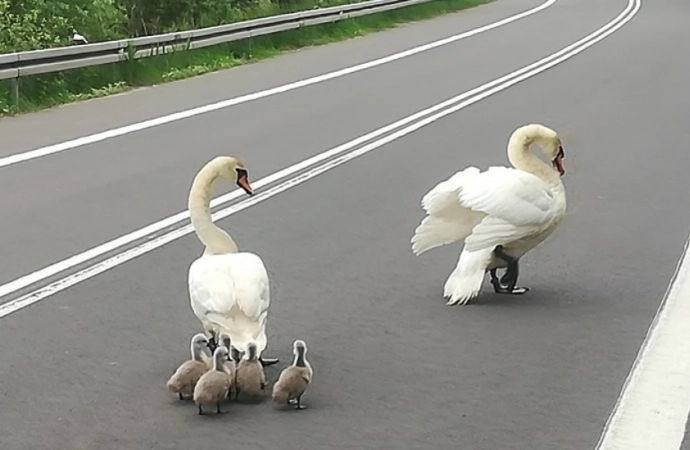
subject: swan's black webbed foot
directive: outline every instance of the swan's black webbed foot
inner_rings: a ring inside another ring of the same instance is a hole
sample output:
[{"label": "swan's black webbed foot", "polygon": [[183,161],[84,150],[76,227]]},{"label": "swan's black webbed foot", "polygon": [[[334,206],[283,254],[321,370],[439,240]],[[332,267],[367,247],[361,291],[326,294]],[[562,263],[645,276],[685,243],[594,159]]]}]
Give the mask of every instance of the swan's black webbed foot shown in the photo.
[{"label": "swan's black webbed foot", "polygon": [[496,293],[500,294],[521,295],[529,291],[529,288],[525,287],[515,287],[515,279],[512,280],[511,284],[507,285],[503,285],[496,275],[496,269],[491,269],[490,272],[491,278],[491,282],[493,286]]},{"label": "swan's black webbed foot", "polygon": [[279,359],[275,358],[266,358],[260,357],[259,360],[263,367],[265,367],[273,365],[278,363],[279,361]]},{"label": "swan's black webbed foot", "polygon": [[498,257],[506,261],[507,265],[506,270],[500,281],[496,275],[496,269],[490,270],[492,284],[496,293],[502,294],[521,295],[529,291],[529,288],[525,287],[516,287],[519,274],[519,265],[518,260],[507,255],[503,250],[503,245],[498,245],[494,250],[494,254]]}]

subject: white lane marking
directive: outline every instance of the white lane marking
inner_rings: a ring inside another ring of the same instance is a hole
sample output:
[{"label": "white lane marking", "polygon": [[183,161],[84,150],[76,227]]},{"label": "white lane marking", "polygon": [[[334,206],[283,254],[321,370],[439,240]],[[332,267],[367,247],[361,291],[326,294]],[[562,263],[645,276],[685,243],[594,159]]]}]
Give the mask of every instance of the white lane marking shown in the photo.
[{"label": "white lane marking", "polygon": [[[627,9],[611,22],[592,33],[559,51],[520,69],[445,101],[402,119],[329,150],[290,166],[253,183],[257,189],[282,179],[336,155],[349,150],[368,141],[449,106],[502,83],[510,79],[524,74],[543,64],[558,58],[585,42],[594,38],[616,24],[617,19],[627,13]],[[156,233],[189,218],[189,211],[182,211],[172,216],[112,240],[86,251],[4,284],[0,286],[0,298],[82,263],[152,234]],[[212,208],[238,198],[242,195],[242,191],[236,190],[212,200],[211,204]]]},{"label": "white lane marking", "polygon": [[683,255],[669,286],[664,299],[645,339],[599,442],[596,450],[677,450],[681,447],[690,408],[690,254],[688,250],[689,239],[686,243]]},{"label": "white lane marking", "polygon": [[[427,109],[302,162],[283,171],[288,171],[298,166],[304,168],[310,166],[307,161],[321,161],[372,139],[372,136],[383,134],[440,109],[440,111],[351,152],[345,154],[243,201],[213,214],[214,221],[226,217],[273,196],[386,144],[402,137],[418,129],[544,71],[578,54],[618,30],[638,12],[640,0],[628,0],[628,5],[624,11],[606,25],[566,48],[526,67]],[[58,292],[171,242],[192,232],[191,223],[96,264],[0,306],[0,318],[8,315]],[[254,184],[262,186],[278,179],[274,174]],[[242,194],[237,190],[225,196],[236,198]],[[447,107],[460,101],[456,106]],[[480,92],[474,96],[470,93]],[[265,181],[272,177],[272,181]],[[528,67],[533,68],[527,72]]]},{"label": "white lane marking", "polygon": [[537,13],[553,5],[559,0],[547,0],[546,2],[534,8],[498,21],[446,38],[419,46],[381,58],[357,65],[261,91],[167,115],[67,141],[33,150],[14,154],[0,159],[0,168],[49,155],[62,152],[97,142],[165,124],[236,105],[315,84],[379,66],[439,47],[500,27]]}]

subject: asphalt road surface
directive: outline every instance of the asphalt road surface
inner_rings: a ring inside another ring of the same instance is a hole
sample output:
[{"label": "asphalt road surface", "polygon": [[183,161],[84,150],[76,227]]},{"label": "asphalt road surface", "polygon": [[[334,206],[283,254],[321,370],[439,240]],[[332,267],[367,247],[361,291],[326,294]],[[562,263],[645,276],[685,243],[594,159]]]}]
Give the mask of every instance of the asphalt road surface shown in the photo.
[{"label": "asphalt road surface", "polygon": [[[690,220],[688,188],[690,92],[687,88],[690,3],[684,0],[646,0],[637,14],[616,32],[564,62],[218,222],[243,248],[263,256],[272,281],[268,355],[281,357],[281,363],[266,370],[271,383],[291,357],[292,340],[306,339],[316,378],[305,399],[309,410],[279,410],[270,403],[229,405],[229,415],[199,418],[193,405],[180,401],[164,389],[167,378],[188,355],[189,337],[201,329],[188,304],[186,270],[202,249],[194,234],[185,236],[1,318],[0,449],[149,449],[234,448],[263,449],[591,449],[596,445],[682,254]],[[331,80],[1,168],[0,195],[3,253],[0,268],[1,285],[184,210],[191,178],[206,161],[221,153],[243,158],[253,181],[514,71],[554,53],[613,21],[629,4],[628,0],[561,0],[533,15],[437,48]],[[422,217],[420,197],[436,183],[468,165],[506,164],[506,139],[518,125],[539,121],[556,129],[564,139],[568,216],[561,230],[523,259],[520,283],[533,289],[523,297],[500,297],[488,289],[467,307],[445,307],[442,284],[458,259],[459,244],[414,257],[408,240]],[[491,23],[538,6],[539,0],[500,0],[472,10],[195,79],[0,121],[0,158],[352,66]],[[118,253],[121,248],[0,297],[2,304]]]}]

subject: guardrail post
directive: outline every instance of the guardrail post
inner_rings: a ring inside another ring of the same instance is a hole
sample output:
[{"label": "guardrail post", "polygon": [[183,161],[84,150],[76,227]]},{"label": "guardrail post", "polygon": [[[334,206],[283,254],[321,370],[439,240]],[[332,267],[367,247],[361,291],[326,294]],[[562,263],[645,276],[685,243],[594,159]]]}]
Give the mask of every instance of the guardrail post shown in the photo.
[{"label": "guardrail post", "polygon": [[14,106],[18,106],[19,102],[19,79],[17,78],[11,78],[10,81],[10,97],[11,101]]}]

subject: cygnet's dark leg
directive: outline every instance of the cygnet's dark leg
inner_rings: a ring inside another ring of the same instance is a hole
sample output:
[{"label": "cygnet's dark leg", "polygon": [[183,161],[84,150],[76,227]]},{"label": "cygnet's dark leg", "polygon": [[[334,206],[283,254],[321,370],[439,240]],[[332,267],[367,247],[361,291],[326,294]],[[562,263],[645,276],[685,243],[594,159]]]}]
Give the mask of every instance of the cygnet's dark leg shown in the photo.
[{"label": "cygnet's dark leg", "polygon": [[202,406],[200,403],[198,406],[198,413],[199,415],[203,415],[204,414],[203,411]]},{"label": "cygnet's dark leg", "polygon": [[298,398],[297,396],[295,407],[296,410],[302,410],[307,408],[306,406],[301,404],[301,394]]},{"label": "cygnet's dark leg", "polygon": [[263,367],[270,366],[278,363],[280,359],[276,358],[264,358],[262,357],[258,359],[261,363]]},{"label": "cygnet's dark leg", "polygon": [[217,414],[224,414],[228,412],[226,411],[222,411],[221,408],[221,403],[219,402],[217,402]]},{"label": "cygnet's dark leg", "polygon": [[184,397],[182,393],[180,391],[178,394],[180,400],[184,400]]},{"label": "cygnet's dark leg", "polygon": [[529,288],[525,287],[516,287],[517,280],[519,275],[519,267],[518,260],[509,256],[503,251],[503,245],[498,245],[494,250],[494,254],[498,257],[506,261],[508,267],[500,282],[496,275],[496,268],[490,271],[492,284],[496,293],[503,294],[521,295],[529,291]]}]

